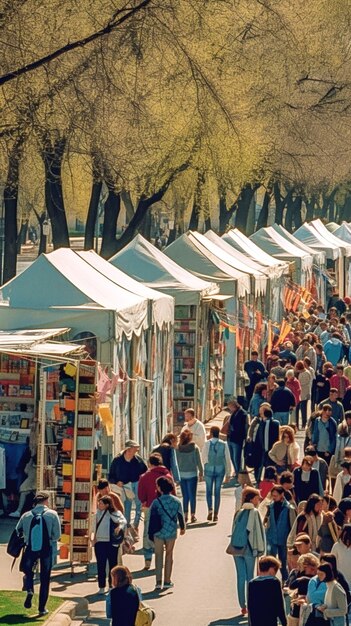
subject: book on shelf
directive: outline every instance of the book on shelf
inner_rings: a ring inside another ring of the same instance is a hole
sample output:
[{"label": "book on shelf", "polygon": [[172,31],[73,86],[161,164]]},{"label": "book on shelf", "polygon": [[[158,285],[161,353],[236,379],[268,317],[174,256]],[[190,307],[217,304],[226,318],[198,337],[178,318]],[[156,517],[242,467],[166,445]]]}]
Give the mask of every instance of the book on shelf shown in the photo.
[{"label": "book on shelf", "polygon": [[174,383],[189,383],[194,384],[194,373],[175,373],[174,376]]},{"label": "book on shelf", "polygon": [[174,348],[174,356],[177,357],[194,357],[195,355],[195,348],[194,346],[180,345],[175,345]]},{"label": "book on shelf", "polygon": [[180,320],[175,320],[174,325],[174,331],[177,332],[185,332],[196,331],[196,320],[191,320],[178,319]]},{"label": "book on shelf", "polygon": [[175,332],[174,336],[174,340],[176,344],[195,344],[196,338],[196,333],[194,332]]}]

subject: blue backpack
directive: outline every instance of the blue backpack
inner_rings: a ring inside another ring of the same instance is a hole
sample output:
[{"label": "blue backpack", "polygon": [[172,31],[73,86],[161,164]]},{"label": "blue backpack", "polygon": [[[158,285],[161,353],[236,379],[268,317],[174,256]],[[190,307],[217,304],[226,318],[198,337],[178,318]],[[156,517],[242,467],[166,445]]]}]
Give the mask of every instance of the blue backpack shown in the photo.
[{"label": "blue backpack", "polygon": [[32,552],[39,553],[47,553],[49,549],[50,544],[47,527],[46,523],[44,519],[44,513],[35,513],[32,511],[33,518],[31,522],[29,534],[28,547]]}]

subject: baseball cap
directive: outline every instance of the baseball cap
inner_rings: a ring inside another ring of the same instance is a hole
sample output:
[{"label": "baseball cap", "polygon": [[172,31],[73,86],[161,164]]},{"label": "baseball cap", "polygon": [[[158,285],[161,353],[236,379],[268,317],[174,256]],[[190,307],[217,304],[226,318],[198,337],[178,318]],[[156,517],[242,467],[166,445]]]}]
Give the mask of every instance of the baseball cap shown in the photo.
[{"label": "baseball cap", "polygon": [[130,439],[131,440],[127,440],[125,443],[124,449],[133,448],[140,448],[140,447],[139,443],[134,440]]},{"label": "baseball cap", "polygon": [[50,497],[50,493],[47,491],[38,491],[35,496],[33,501],[36,503],[39,503],[49,499]]}]

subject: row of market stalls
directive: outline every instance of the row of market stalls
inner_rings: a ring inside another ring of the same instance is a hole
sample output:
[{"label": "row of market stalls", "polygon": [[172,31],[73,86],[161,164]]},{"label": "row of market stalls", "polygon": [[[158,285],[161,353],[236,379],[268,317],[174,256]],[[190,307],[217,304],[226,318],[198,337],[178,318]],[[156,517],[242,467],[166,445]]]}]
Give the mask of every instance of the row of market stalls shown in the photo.
[{"label": "row of market stalls", "polygon": [[[146,452],[172,427],[181,425],[185,408],[193,406],[204,421],[220,410],[226,397],[238,392],[238,374],[251,346],[259,348],[266,344],[273,327],[278,328],[286,309],[298,311],[313,298],[325,305],[331,288],[336,286],[342,294],[350,291],[351,231],[346,223],[332,232],[317,220],[302,226],[293,236],[278,224],[262,229],[248,238],[235,228],[220,237],[210,230],[204,235],[189,230],[161,252],[139,235],[108,262],[93,252],[78,252],[62,249],[40,257],[21,274],[0,289],[0,326],[2,330],[63,327],[69,328],[68,340],[85,344],[91,358],[99,361],[98,388],[101,402],[109,406],[113,427],[113,450],[119,449],[127,438],[136,438]],[[287,297],[288,292],[298,293],[299,297],[292,300]]]}]

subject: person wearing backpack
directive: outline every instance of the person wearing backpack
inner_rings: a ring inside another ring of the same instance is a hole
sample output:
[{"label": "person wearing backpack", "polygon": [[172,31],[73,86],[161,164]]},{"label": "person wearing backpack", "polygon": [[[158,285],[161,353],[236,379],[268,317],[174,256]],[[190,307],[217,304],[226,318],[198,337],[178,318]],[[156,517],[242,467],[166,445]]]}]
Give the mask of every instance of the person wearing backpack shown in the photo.
[{"label": "person wearing backpack", "polygon": [[[209,439],[205,442],[202,453],[202,457],[204,468],[204,475],[206,486],[206,498],[208,509],[207,521],[217,522],[220,503],[221,488],[225,475],[227,480],[230,480],[231,470],[231,461],[228,447],[225,442],[219,439],[220,429],[216,426],[212,426],[209,435]],[[214,510],[213,507],[213,494],[214,496]]]},{"label": "person wearing backpack", "polygon": [[[255,570],[256,560],[264,554],[266,549],[265,534],[260,514],[257,508],[260,501],[260,491],[251,487],[246,487],[243,491],[243,501],[241,509],[234,516],[230,544],[226,551],[233,556],[237,575],[237,581],[238,597],[242,615],[246,616],[248,612],[247,605],[247,590],[249,581],[253,579]],[[227,551],[230,546],[230,552]]]},{"label": "person wearing backpack", "polygon": [[28,609],[31,608],[34,592],[33,569],[35,564],[39,559],[40,565],[40,579],[39,602],[38,607],[39,611],[39,615],[43,616],[47,614],[46,603],[48,598],[51,572],[55,544],[60,539],[61,533],[61,527],[59,518],[55,510],[50,509],[48,505],[50,494],[46,491],[41,491],[36,494],[33,502],[34,508],[22,515],[17,524],[16,531],[18,535],[23,535],[26,547],[22,558],[21,567],[25,577],[25,584],[27,595],[23,606]]}]

